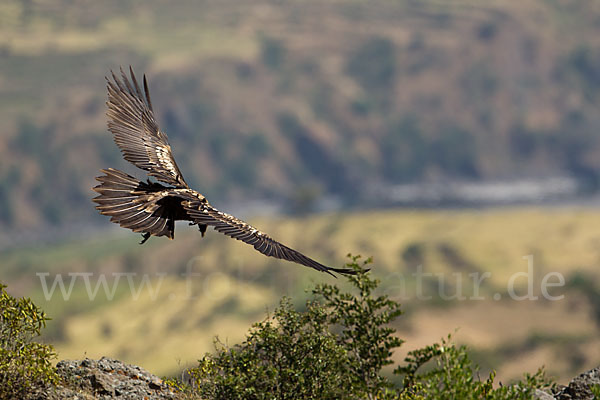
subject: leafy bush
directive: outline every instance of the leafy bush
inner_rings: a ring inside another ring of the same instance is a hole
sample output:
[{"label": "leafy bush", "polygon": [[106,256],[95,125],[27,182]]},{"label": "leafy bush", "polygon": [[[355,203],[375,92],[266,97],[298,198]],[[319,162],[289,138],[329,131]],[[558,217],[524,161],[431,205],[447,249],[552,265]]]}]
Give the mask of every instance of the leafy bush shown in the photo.
[{"label": "leafy bush", "polygon": [[370,259],[359,265],[359,257],[353,257],[347,265],[359,273],[347,278],[353,286],[353,291],[342,291],[337,285],[319,284],[312,291],[314,298],[308,301],[304,311],[295,310],[287,298],[283,299],[273,315],[254,325],[243,343],[230,347],[218,343],[215,354],[207,354],[199,362],[199,366],[188,371],[191,383],[189,387],[175,381],[172,386],[187,391],[191,398],[216,399],[375,399],[391,399],[412,400],[436,398],[485,399],[531,399],[536,388],[548,386],[542,370],[514,385],[493,388],[495,376],[493,372],[483,381],[478,378],[478,367],[472,364],[464,347],[457,347],[447,340],[409,353],[404,364],[393,371],[384,372],[383,367],[392,364],[391,355],[403,342],[389,325],[401,314],[400,305],[385,295],[374,295],[379,284],[362,267],[371,263]]},{"label": "leafy bush", "polygon": [[[393,373],[405,375],[402,393],[406,399],[451,399],[474,400],[482,399],[495,400],[507,399],[524,400],[533,399],[537,388],[549,388],[551,384],[545,377],[544,372],[541,368],[535,375],[526,374],[524,380],[511,385],[494,388],[495,371],[492,371],[484,381],[479,379],[479,368],[470,361],[465,345],[458,347],[450,343],[450,335],[447,340],[442,340],[440,344],[436,344],[410,352],[406,358],[407,365],[399,367]],[[425,372],[417,373],[421,368],[433,360],[436,365]]]},{"label": "leafy bush", "polygon": [[205,356],[200,362],[200,366],[190,372],[196,381],[201,395],[209,398],[228,399],[255,398],[255,399],[340,398],[352,383],[347,374],[343,373],[346,359],[344,348],[338,345],[333,334],[327,331],[326,316],[318,306],[310,305],[304,313],[294,311],[288,299],[283,299],[272,320],[266,320],[255,325],[244,344],[228,349],[222,346],[216,356]]},{"label": "leafy bush", "polygon": [[50,383],[57,382],[57,376],[50,362],[55,356],[52,346],[34,342],[34,338],[40,335],[41,329],[48,319],[44,313],[27,298],[16,299],[8,294],[5,289],[6,285],[0,284],[0,398],[20,398],[32,386],[38,383]]}]

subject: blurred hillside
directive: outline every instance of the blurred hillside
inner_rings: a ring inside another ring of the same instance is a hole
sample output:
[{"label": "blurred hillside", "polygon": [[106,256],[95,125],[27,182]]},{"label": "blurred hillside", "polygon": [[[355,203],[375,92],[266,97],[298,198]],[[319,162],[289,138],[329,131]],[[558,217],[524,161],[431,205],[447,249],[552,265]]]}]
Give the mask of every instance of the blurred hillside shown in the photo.
[{"label": "blurred hillside", "polygon": [[283,211],[299,213],[319,209],[382,205],[382,192],[396,184],[493,181],[573,177],[579,190],[596,190],[600,168],[600,3],[541,0],[523,2],[458,0],[446,1],[255,1],[221,0],[164,2],[160,1],[7,0],[0,3],[0,116],[3,130],[0,145],[0,244],[10,245],[9,238],[19,232],[51,232],[108,222],[96,215],[89,200],[98,168],[111,166],[133,171],[125,164],[105,127],[105,75],[112,69],[131,64],[138,73],[147,73],[160,126],[169,134],[174,152],[186,179],[216,203],[240,204],[245,199],[256,199]]}]

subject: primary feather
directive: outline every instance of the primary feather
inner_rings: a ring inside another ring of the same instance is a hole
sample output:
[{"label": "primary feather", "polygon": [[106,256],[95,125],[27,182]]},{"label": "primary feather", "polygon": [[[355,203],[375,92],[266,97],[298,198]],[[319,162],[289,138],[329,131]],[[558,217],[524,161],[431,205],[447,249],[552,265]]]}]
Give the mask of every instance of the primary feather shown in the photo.
[{"label": "primary feather", "polygon": [[144,94],[140,88],[130,66],[131,83],[121,68],[121,80],[112,72],[112,81],[107,78],[108,100],[108,128],[113,135],[115,142],[122,152],[126,160],[146,171],[152,176],[165,183],[179,187],[188,187],[172,155],[171,148],[166,134],[160,131],[154,116],[147,85],[146,77],[144,76]]}]

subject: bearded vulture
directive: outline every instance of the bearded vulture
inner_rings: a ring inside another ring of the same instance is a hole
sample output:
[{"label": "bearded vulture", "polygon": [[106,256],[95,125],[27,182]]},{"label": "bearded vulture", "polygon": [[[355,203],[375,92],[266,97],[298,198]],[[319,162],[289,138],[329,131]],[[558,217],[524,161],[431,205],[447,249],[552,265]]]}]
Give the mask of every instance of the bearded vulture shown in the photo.
[{"label": "bearded vulture", "polygon": [[242,220],[214,208],[203,195],[188,186],[173,156],[166,134],[160,130],[155,118],[145,75],[143,79],[143,92],[137,81],[131,66],[129,78],[122,70],[120,78],[111,71],[112,79],[107,77],[108,101],[108,129],[112,134],[125,159],[162,183],[150,181],[145,182],[118,170],[111,168],[101,170],[105,175],[95,178],[101,183],[92,189],[100,195],[93,199],[100,213],[111,217],[111,221],[143,235],[142,244],[152,236],[165,236],[174,239],[175,220],[183,220],[198,226],[203,237],[208,226],[232,238],[245,242],[264,255],[297,263],[336,276],[332,273],[355,274],[355,270],[328,267],[277,241]]}]

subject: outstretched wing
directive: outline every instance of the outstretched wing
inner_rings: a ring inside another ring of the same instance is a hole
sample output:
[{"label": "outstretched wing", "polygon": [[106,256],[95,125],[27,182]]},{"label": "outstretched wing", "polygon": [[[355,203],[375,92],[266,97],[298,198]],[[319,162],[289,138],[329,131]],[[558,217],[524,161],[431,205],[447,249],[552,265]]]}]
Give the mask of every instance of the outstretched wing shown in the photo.
[{"label": "outstretched wing", "polygon": [[146,77],[143,77],[144,93],[140,88],[131,67],[130,68],[131,81],[121,68],[121,78],[117,77],[111,70],[113,81],[107,78],[108,100],[108,128],[114,136],[115,142],[121,150],[125,159],[145,171],[150,175],[165,183],[179,187],[188,187],[172,155],[171,149],[166,134],[160,131],[154,117]]},{"label": "outstretched wing", "polygon": [[213,207],[206,201],[192,200],[194,201],[185,201],[182,203],[188,215],[195,223],[212,226],[216,230],[226,235],[251,245],[262,254],[284,260],[290,261],[328,273],[333,276],[333,272],[345,274],[356,274],[355,270],[328,267],[306,256],[301,253],[282,244],[243,221],[231,215],[219,211]]}]

